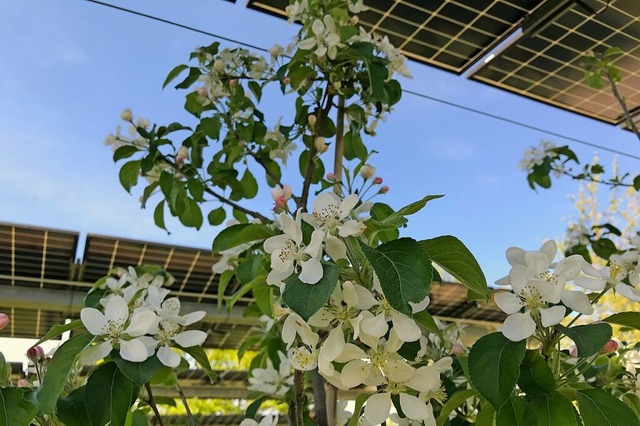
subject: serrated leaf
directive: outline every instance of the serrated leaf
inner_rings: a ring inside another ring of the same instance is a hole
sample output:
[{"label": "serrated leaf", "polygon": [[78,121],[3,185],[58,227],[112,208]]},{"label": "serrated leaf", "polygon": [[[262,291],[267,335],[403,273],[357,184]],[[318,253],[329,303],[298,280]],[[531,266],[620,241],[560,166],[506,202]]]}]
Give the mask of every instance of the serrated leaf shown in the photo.
[{"label": "serrated leaf", "polygon": [[120,170],[119,175],[120,182],[126,191],[130,193],[131,188],[137,184],[140,173],[141,160],[133,160],[135,161],[130,161],[124,164]]},{"label": "serrated leaf", "polygon": [[485,399],[498,411],[501,406],[505,404],[511,395],[520,374],[520,367],[526,352],[526,341],[515,342],[509,341],[500,331],[484,336],[475,342],[470,352],[468,361],[471,380],[474,386]]},{"label": "serrated leaf", "polygon": [[85,390],[85,403],[92,426],[103,426],[107,424],[116,425],[124,425],[126,420],[129,409],[132,403],[133,387],[133,383],[120,371],[115,362],[107,362],[99,366],[88,378]]},{"label": "serrated leaf", "polygon": [[168,74],[164,82],[162,87],[163,89],[172,81],[183,71],[188,68],[188,65],[182,64],[173,68]]},{"label": "serrated leaf", "polygon": [[437,426],[443,426],[449,418],[449,414],[453,412],[456,408],[460,406],[464,403],[469,399],[479,395],[477,391],[472,389],[462,389],[457,391],[447,399],[446,403],[442,407],[439,415],[436,421]]},{"label": "serrated leaf", "polygon": [[148,357],[144,362],[133,362],[122,359],[115,351],[111,357],[118,367],[121,372],[129,379],[138,386],[142,386],[149,381],[152,376],[164,366],[155,355]]},{"label": "serrated leaf", "polygon": [[54,354],[48,366],[42,381],[42,385],[36,392],[35,398],[39,413],[44,414],[50,414],[54,412],[57,400],[67,381],[68,377],[75,365],[80,354],[93,340],[95,336],[88,334],[80,334],[69,339],[58,348]]},{"label": "serrated leaf", "polygon": [[83,326],[83,322],[80,319],[69,322],[68,324],[60,325],[54,325],[41,339],[36,342],[34,346],[39,345],[48,340],[53,339],[61,335],[66,332]]},{"label": "serrated leaf", "polygon": [[576,344],[578,357],[588,357],[596,353],[611,339],[612,333],[612,329],[610,325],[605,323],[598,323],[596,324],[592,324],[576,326],[569,328],[563,326],[559,324],[554,327],[557,330],[561,332],[571,339]]},{"label": "serrated leaf", "polygon": [[579,426],[575,415],[575,411],[572,403],[566,398],[558,393],[552,395],[542,394],[532,400],[525,412],[525,417],[531,426]]},{"label": "serrated leaf", "polygon": [[636,330],[640,330],[640,312],[620,312],[603,319],[602,321],[612,324],[620,325],[621,326],[631,328]]},{"label": "serrated leaf", "polygon": [[115,150],[114,154],[113,155],[113,161],[116,162],[122,159],[128,158],[139,151],[138,147],[131,145],[124,145]]},{"label": "serrated leaf", "polygon": [[37,407],[25,398],[25,391],[28,389],[18,388],[0,388],[0,426],[19,426],[30,425],[38,412]]},{"label": "serrated leaf", "polygon": [[86,426],[91,425],[85,405],[84,396],[85,387],[83,386],[76,389],[65,397],[61,397],[57,402],[57,415],[64,424],[66,426]]},{"label": "serrated leaf", "polygon": [[255,241],[261,241],[275,235],[275,231],[266,225],[260,224],[240,224],[231,226],[223,230],[215,237],[212,248],[213,252],[219,253],[225,250],[238,246],[238,245]]},{"label": "serrated leaf", "polygon": [[555,379],[552,371],[537,350],[527,350],[524,361],[520,368],[520,376],[518,380],[518,384],[522,390],[530,396],[537,395],[543,393],[549,395],[553,395],[555,391]]},{"label": "serrated leaf", "polygon": [[489,292],[485,276],[477,261],[473,255],[460,240],[453,236],[447,235],[420,241],[420,243],[427,251],[431,260],[453,276],[469,289],[468,299],[473,300],[479,299],[484,300],[488,299]]},{"label": "serrated leaf", "polygon": [[427,297],[432,278],[432,269],[429,257],[425,249],[416,241],[410,238],[401,238],[383,244],[374,249],[361,243],[363,253],[373,268],[379,280],[386,299],[392,307],[398,311],[410,316],[412,315],[412,309],[408,302],[419,303]]},{"label": "serrated leaf", "polygon": [[293,275],[286,279],[282,298],[286,305],[305,320],[307,320],[321,308],[329,299],[334,290],[339,278],[338,267],[334,264],[325,264],[322,265],[323,271],[323,276],[316,284],[307,284],[302,282],[297,275]]},{"label": "serrated leaf", "polygon": [[585,426],[636,426],[640,425],[640,421],[633,411],[622,402],[608,393],[601,389],[582,389],[576,391],[576,397],[582,420]]}]

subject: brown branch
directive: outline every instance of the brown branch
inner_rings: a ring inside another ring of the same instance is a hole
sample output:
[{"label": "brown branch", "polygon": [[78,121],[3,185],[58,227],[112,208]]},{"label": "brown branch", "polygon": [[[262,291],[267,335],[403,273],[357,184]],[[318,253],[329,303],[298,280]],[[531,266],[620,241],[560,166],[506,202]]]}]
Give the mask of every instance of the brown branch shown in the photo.
[{"label": "brown branch", "polygon": [[208,187],[205,186],[205,192],[213,196],[222,202],[232,207],[237,210],[242,212],[254,218],[260,219],[262,222],[267,223],[271,221],[268,218],[257,212],[249,210],[228,199],[221,195],[217,193]]},{"label": "brown branch", "polygon": [[607,71],[606,74],[609,84],[614,96],[622,109],[625,117],[625,120],[630,127],[632,131],[640,141],[640,131],[637,127],[632,119],[626,103],[624,99],[619,92],[616,84],[610,72]]},{"label": "brown branch", "polygon": [[157,421],[160,426],[164,426],[161,416],[157,407],[154,400],[152,391],[151,386],[147,381],[145,384],[145,388],[147,392],[148,398],[147,403],[151,408]]},{"label": "brown branch", "polygon": [[619,181],[615,181],[607,180],[609,181],[598,180],[594,178],[590,175],[575,175],[567,171],[564,171],[561,173],[575,180],[581,180],[594,183],[601,184],[614,188],[619,187],[626,187],[628,188],[633,187],[635,188],[633,184],[631,184]]},{"label": "brown branch", "polygon": [[295,412],[296,426],[303,426],[304,424],[304,372],[299,370],[294,370],[294,379],[295,401]]},{"label": "brown branch", "polygon": [[[336,135],[334,161],[334,171],[335,181],[338,182],[342,181],[343,156],[344,150],[344,126],[345,104],[344,96],[340,95],[338,101],[337,112]],[[334,191],[338,196],[342,195],[341,185],[335,183],[334,187]]]},{"label": "brown branch", "polygon": [[191,426],[196,426],[196,423],[187,401],[186,396],[178,383],[176,383],[176,387],[179,393],[182,402],[185,408],[187,416],[188,417],[191,424]]}]

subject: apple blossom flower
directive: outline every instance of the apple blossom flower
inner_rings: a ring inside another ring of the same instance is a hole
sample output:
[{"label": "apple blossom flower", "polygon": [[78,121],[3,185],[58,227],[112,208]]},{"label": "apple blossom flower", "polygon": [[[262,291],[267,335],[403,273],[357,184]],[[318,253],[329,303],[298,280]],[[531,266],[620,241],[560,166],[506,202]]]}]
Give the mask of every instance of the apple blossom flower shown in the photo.
[{"label": "apple blossom flower", "polygon": [[305,20],[308,12],[308,0],[299,0],[301,1],[296,1],[285,8],[285,11],[288,17],[288,22],[291,23],[298,21],[302,21]]},{"label": "apple blossom flower", "polygon": [[89,364],[105,357],[115,348],[119,348],[120,355],[123,359],[134,362],[141,362],[147,359],[149,355],[146,347],[139,337],[157,329],[159,320],[154,312],[146,308],[138,308],[131,314],[123,296],[114,296],[108,302],[104,313],[94,308],[83,308],[80,314],[82,322],[89,332],[101,340],[99,344],[88,348],[82,355],[83,362]]},{"label": "apple blossom flower", "polygon": [[310,371],[314,369],[318,366],[318,358],[319,352],[315,349],[309,349],[308,347],[302,346],[295,349],[293,353],[292,360],[292,365],[296,370],[303,371]]},{"label": "apple blossom flower", "polygon": [[298,42],[298,47],[303,50],[311,50],[315,48],[314,54],[318,57],[322,57],[326,55],[331,59],[335,59],[337,52],[337,48],[340,44],[340,37],[333,19],[330,15],[325,15],[323,20],[317,19],[313,22],[311,29],[312,33],[308,38]]},{"label": "apple blossom flower", "polygon": [[274,63],[284,52],[284,48],[278,44],[276,44],[269,49],[269,53],[271,57],[271,62]]},{"label": "apple blossom flower", "polygon": [[278,416],[276,415],[274,416],[265,416],[258,422],[252,419],[245,419],[241,422],[239,426],[277,426],[278,422]]},{"label": "apple blossom flower", "polygon": [[185,160],[189,160],[189,152],[187,147],[185,146],[181,146],[178,150],[176,156],[176,163],[179,164],[183,164]]},{"label": "apple blossom flower", "polygon": [[315,348],[319,340],[318,334],[314,332],[306,321],[296,313],[287,308],[276,307],[275,317],[279,319],[286,316],[282,329],[282,339],[289,349],[295,340],[296,336],[300,336],[300,338],[303,343],[311,348]]},{"label": "apple blossom flower", "polygon": [[10,322],[10,319],[8,315],[4,313],[0,313],[0,330],[1,330],[7,327],[7,326]]},{"label": "apple blossom flower", "polygon": [[282,352],[278,352],[280,362],[277,370],[275,369],[271,360],[267,358],[267,368],[255,368],[251,371],[252,377],[248,377],[249,385],[247,389],[251,391],[257,391],[276,396],[283,397],[287,391],[293,387],[293,373],[291,360]]},{"label": "apple blossom flower", "polygon": [[292,190],[290,185],[285,184],[281,187],[276,187],[272,189],[271,193],[273,199],[275,203],[274,212],[280,212],[286,209],[287,203],[292,195]]},{"label": "apple blossom flower", "polygon": [[324,137],[320,136],[319,136],[315,138],[314,142],[314,146],[317,152],[319,153],[323,153],[327,151],[328,150],[328,146]]},{"label": "apple blossom flower", "polygon": [[281,117],[277,122],[272,131],[267,131],[264,138],[265,141],[274,141],[277,143],[277,147],[270,150],[269,155],[272,160],[278,158],[282,161],[283,165],[286,166],[288,158],[293,152],[297,148],[296,144],[290,141],[284,136],[280,130],[281,122]]},{"label": "apple blossom flower", "polygon": [[598,291],[602,291],[609,286],[617,294],[621,295],[630,301],[636,302],[640,302],[640,291],[634,286],[627,284],[622,281],[627,277],[629,273],[622,264],[611,259],[610,266],[597,269],[585,262],[581,271],[587,275],[575,278],[574,283],[578,286],[591,290]]},{"label": "apple blossom flower", "polygon": [[363,0],[357,0],[353,1],[349,0],[347,1],[348,9],[351,13],[356,13],[354,14],[360,13],[369,9],[366,5],[365,7]]},{"label": "apple blossom flower", "polygon": [[293,273],[298,273],[301,281],[308,284],[315,284],[323,277],[323,270],[320,261],[322,254],[322,242],[323,232],[318,230],[313,232],[309,244],[305,245],[303,241],[300,212],[297,212],[295,220],[285,213],[280,213],[280,224],[284,233],[268,238],[264,243],[264,250],[271,255],[271,272],[267,275],[267,284],[281,286],[281,283]]}]

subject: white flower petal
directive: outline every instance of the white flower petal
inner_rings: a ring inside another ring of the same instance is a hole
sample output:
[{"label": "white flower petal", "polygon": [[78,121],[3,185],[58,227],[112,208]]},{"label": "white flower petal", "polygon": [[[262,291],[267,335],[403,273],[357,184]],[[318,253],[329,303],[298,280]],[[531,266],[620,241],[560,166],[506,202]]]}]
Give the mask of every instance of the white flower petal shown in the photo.
[{"label": "white flower petal", "polygon": [[308,246],[303,250],[303,253],[307,254],[313,258],[320,258],[322,253],[322,243],[325,235],[323,230],[314,230],[311,236],[311,239]]},{"label": "white flower petal", "polygon": [[400,403],[402,410],[406,417],[411,419],[418,420],[426,419],[429,415],[429,411],[426,403],[417,397],[404,393],[400,393]]},{"label": "white flower petal", "polygon": [[185,326],[187,326],[199,321],[203,319],[206,315],[206,311],[197,311],[185,315],[181,317],[180,321],[180,325]]},{"label": "white flower petal", "polygon": [[343,237],[356,236],[362,234],[366,228],[366,225],[360,221],[354,219],[350,219],[343,224],[337,227],[340,236]]},{"label": "white flower petal", "polygon": [[331,330],[327,338],[323,344],[320,350],[320,357],[328,361],[332,361],[336,359],[342,352],[345,345],[345,340],[341,325]]},{"label": "white flower petal", "polygon": [[310,284],[314,284],[318,282],[322,278],[323,274],[323,270],[322,265],[318,259],[313,259],[313,258],[301,263],[301,272],[299,278],[303,283]]},{"label": "white flower petal", "polygon": [[497,306],[504,312],[508,314],[513,314],[519,311],[523,306],[522,302],[518,296],[512,293],[508,292],[500,292],[494,294],[494,301]]},{"label": "white flower petal", "polygon": [[435,389],[440,386],[440,372],[433,366],[424,366],[415,370],[415,372],[406,383],[412,389],[422,392],[428,392]]},{"label": "white flower petal", "polygon": [[511,268],[509,275],[509,281],[515,293],[519,295],[522,294],[528,283],[528,278],[529,272],[527,267],[522,265],[516,265]]},{"label": "white flower petal", "polygon": [[199,330],[187,330],[172,337],[172,340],[184,348],[202,345],[205,341],[207,337],[207,333],[203,331]]},{"label": "white flower petal", "polygon": [[111,320],[118,323],[123,324],[126,322],[129,317],[129,309],[126,302],[123,297],[119,296],[114,296],[110,298],[105,309],[105,316],[107,320]]},{"label": "white flower petal", "polygon": [[341,363],[345,363],[352,360],[357,359],[363,359],[367,357],[367,356],[364,350],[354,344],[350,343],[346,343],[343,348],[342,352],[335,360],[336,362]]},{"label": "white flower petal", "polygon": [[573,310],[586,315],[590,315],[595,311],[589,300],[588,296],[584,293],[580,291],[574,291],[564,290],[562,296],[561,300],[563,304]]},{"label": "white flower petal", "polygon": [[408,380],[413,376],[415,372],[414,368],[407,363],[399,357],[388,360],[384,367],[384,371],[387,377],[392,381],[398,383],[406,382]]},{"label": "white flower petal", "polygon": [[554,272],[559,275],[563,276],[564,279],[568,281],[575,279],[580,273],[582,269],[583,264],[586,262],[582,256],[578,255],[572,255],[560,261],[556,266]]},{"label": "white flower petal", "polygon": [[120,340],[120,356],[125,360],[133,362],[141,362],[145,361],[149,357],[147,348],[143,342],[137,339],[133,339],[128,341]]},{"label": "white flower petal", "polygon": [[359,300],[357,291],[356,291],[355,286],[351,281],[347,281],[342,284],[342,298],[349,308],[353,308],[357,306]]},{"label": "white flower petal", "polygon": [[356,359],[347,363],[343,368],[341,372],[341,381],[346,388],[353,388],[363,383],[369,376],[371,372],[372,365],[360,359]]},{"label": "white flower petal", "polygon": [[635,288],[630,286],[623,283],[616,285],[615,291],[630,301],[636,302],[640,302],[640,292]]},{"label": "white flower petal", "polygon": [[324,237],[325,247],[327,253],[334,261],[346,258],[346,246],[342,240],[334,236],[329,234]]},{"label": "white flower petal", "polygon": [[605,288],[606,284],[606,279],[598,278],[594,278],[585,276],[581,276],[574,279],[573,283],[579,287],[594,291],[601,291]]},{"label": "white flower petal", "polygon": [[422,334],[422,332],[420,328],[413,319],[401,313],[392,311],[391,313],[391,317],[394,329],[400,339],[405,342],[412,342],[418,340]]},{"label": "white flower petal", "polygon": [[380,394],[375,394],[369,397],[364,408],[364,418],[372,425],[378,425],[386,421],[388,418],[391,407],[391,399],[389,393],[378,393]]},{"label": "white flower petal", "polygon": [[517,247],[509,247],[506,252],[506,257],[508,261],[511,266],[520,265],[526,266],[525,250]]},{"label": "white flower petal", "polygon": [[555,242],[556,241],[551,240],[544,242],[540,249],[540,253],[541,252],[547,257],[548,261],[548,263],[551,263],[554,259],[557,253],[557,246]]},{"label": "white flower petal", "polygon": [[379,303],[375,298],[371,292],[371,291],[359,284],[354,284],[354,289],[358,296],[358,302],[354,307],[361,310],[367,310],[374,306],[378,305]]},{"label": "white flower petal", "polygon": [[429,296],[426,296],[422,301],[418,303],[408,302],[412,309],[412,313],[415,314],[424,311],[428,306],[430,302],[430,300]]},{"label": "white flower petal", "polygon": [[316,327],[324,328],[329,326],[334,317],[335,317],[333,313],[323,306],[322,308],[309,318],[308,323],[310,325]]},{"label": "white flower petal", "polygon": [[263,246],[266,253],[273,253],[275,250],[280,249],[284,246],[289,239],[288,235],[283,234],[277,235],[269,238],[264,242]]},{"label": "white flower petal", "polygon": [[157,357],[160,361],[160,362],[166,366],[173,368],[177,367],[180,363],[181,359],[180,355],[179,355],[168,346],[164,345],[158,349],[157,353]]},{"label": "white flower petal", "polygon": [[384,317],[383,313],[373,317],[363,319],[360,323],[361,334],[366,334],[374,337],[379,338],[383,336],[387,333],[388,329],[388,325]]},{"label": "white flower petal", "polygon": [[105,333],[105,328],[107,324],[107,321],[104,315],[98,310],[94,308],[83,308],[80,313],[81,319],[83,324],[91,334],[97,336]]},{"label": "white flower petal", "polygon": [[295,220],[285,213],[281,213],[280,216],[281,228],[286,235],[293,241],[299,245],[302,241],[302,232],[300,224],[300,217],[298,214]]},{"label": "white flower petal", "polygon": [[450,357],[443,357],[434,363],[433,366],[439,373],[442,373],[448,370],[452,367],[453,363],[453,359]]},{"label": "white flower petal", "polygon": [[555,306],[548,308],[541,308],[539,311],[541,315],[541,322],[542,326],[547,327],[554,325],[559,324],[566,315],[566,308],[563,306]]},{"label": "white flower petal", "polygon": [[83,365],[92,365],[109,355],[113,348],[110,341],[105,341],[97,345],[92,346],[84,350],[81,354],[79,358],[79,362]]},{"label": "white flower petal", "polygon": [[500,330],[509,340],[517,342],[527,338],[531,336],[535,333],[536,325],[528,311],[524,313],[515,313],[508,316],[500,328]]},{"label": "white flower petal", "polygon": [[137,337],[148,333],[153,334],[157,331],[159,320],[158,316],[152,311],[145,308],[137,308],[133,313],[130,324],[124,331],[126,333],[132,337]]}]

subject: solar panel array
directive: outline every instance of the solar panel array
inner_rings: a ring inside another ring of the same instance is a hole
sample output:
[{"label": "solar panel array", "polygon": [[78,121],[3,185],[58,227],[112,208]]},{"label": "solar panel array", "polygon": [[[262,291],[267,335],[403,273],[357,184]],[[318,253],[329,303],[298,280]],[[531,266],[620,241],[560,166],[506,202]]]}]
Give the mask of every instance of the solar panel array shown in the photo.
[{"label": "solar panel array", "polygon": [[593,3],[599,13],[595,15],[578,4],[570,2],[563,13],[547,23],[537,34],[525,33],[497,56],[474,72],[471,78],[497,87],[612,124],[620,124],[622,120],[622,109],[607,86],[606,79],[604,91],[589,88],[584,81],[587,58],[591,52],[602,52],[611,47],[620,48],[624,53],[614,59],[615,66],[620,69],[622,80],[618,88],[631,110],[640,109],[640,2],[636,0],[614,0],[607,6],[602,2]]}]

